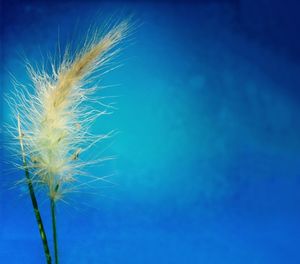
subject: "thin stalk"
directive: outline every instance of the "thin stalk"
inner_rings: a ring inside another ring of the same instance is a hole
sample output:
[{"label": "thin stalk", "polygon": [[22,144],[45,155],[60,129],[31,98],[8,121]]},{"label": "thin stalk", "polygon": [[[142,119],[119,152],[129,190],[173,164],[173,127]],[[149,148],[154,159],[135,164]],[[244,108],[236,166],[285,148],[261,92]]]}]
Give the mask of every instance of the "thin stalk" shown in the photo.
[{"label": "thin stalk", "polygon": [[53,198],[50,198],[51,208],[52,223],[53,235],[54,248],[55,258],[55,264],[58,264],[58,252],[57,239],[56,222],[55,206],[55,202]]},{"label": "thin stalk", "polygon": [[24,149],[23,142],[23,134],[21,131],[20,119],[19,114],[17,118],[18,120],[18,128],[19,138],[21,149],[22,155],[23,165],[25,172],[26,179],[32,203],[32,204],[37,222],[39,231],[43,244],[43,246],[47,264],[51,264],[51,257],[49,249],[46,235],[42,220],[38,206],[37,200],[35,194],[32,182],[27,165]]}]

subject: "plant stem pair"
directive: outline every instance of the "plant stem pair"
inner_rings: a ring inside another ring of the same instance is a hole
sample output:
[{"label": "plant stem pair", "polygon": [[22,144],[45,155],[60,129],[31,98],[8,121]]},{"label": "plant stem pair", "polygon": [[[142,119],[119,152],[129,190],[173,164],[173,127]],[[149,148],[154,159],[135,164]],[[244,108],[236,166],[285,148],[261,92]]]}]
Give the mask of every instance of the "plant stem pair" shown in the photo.
[{"label": "plant stem pair", "polygon": [[[39,231],[42,241],[47,264],[51,264],[52,263],[51,256],[48,244],[46,233],[44,227],[39,209],[37,200],[35,194],[34,189],[30,175],[27,165],[24,149],[23,142],[23,134],[21,130],[20,119],[19,115],[18,118],[18,126],[19,138],[21,149],[23,165],[25,172],[26,179],[31,199],[34,212],[38,226]],[[57,242],[56,221],[55,206],[55,202],[53,198],[50,198],[51,212],[52,222],[53,238],[54,244],[55,264],[58,264],[58,257]],[[59,186],[57,184],[57,190]]]}]

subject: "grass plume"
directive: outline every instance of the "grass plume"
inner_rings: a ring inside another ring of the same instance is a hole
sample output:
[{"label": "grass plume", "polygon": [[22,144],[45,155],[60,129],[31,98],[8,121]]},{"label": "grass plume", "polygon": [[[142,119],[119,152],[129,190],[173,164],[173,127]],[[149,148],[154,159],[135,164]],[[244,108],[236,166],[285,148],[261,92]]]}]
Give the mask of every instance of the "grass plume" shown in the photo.
[{"label": "grass plume", "polygon": [[79,155],[93,145],[109,135],[91,135],[88,129],[99,116],[107,114],[107,110],[99,110],[86,102],[92,101],[91,96],[97,88],[92,85],[93,73],[98,72],[118,50],[117,46],[128,33],[128,21],[122,21],[101,37],[94,33],[91,40],[86,41],[84,47],[71,57],[67,50],[59,67],[52,66],[52,71],[49,73],[44,70],[36,70],[28,63],[27,68],[34,87],[34,94],[30,94],[25,88],[16,91],[16,97],[11,102],[16,112],[15,116],[20,116],[23,136],[23,151],[28,159],[27,167],[33,175],[34,182],[41,186],[47,186],[50,199],[57,200],[62,198],[63,194],[69,192],[68,184],[78,180],[77,176],[83,174],[82,169],[87,163],[80,160]]},{"label": "grass plume", "polygon": [[[7,99],[14,114],[16,126],[9,127],[9,131],[18,141],[20,151],[15,152],[22,160],[21,168],[25,171],[26,180],[44,248],[47,264],[52,263],[45,231],[35,195],[34,187],[46,187],[50,200],[54,249],[54,262],[58,264],[58,254],[55,205],[57,200],[62,199],[64,194],[74,189],[73,182],[79,182],[79,176],[84,175],[83,166],[101,161],[97,160],[85,162],[80,159],[79,155],[101,140],[110,135],[94,135],[89,132],[89,128],[96,119],[102,115],[107,114],[107,110],[98,110],[94,105],[92,96],[98,87],[92,86],[93,74],[98,72],[110,59],[118,51],[117,46],[128,33],[128,21],[126,20],[111,28],[104,36],[100,36],[96,33],[91,36],[91,40],[87,40],[82,48],[72,57],[67,50],[58,68],[53,62],[50,73],[44,70],[35,70],[31,65],[27,64],[28,72],[33,84],[34,93],[30,93],[25,85],[18,85],[13,95]],[[96,177],[88,183],[103,179]],[[80,182],[77,187],[85,185]]]}]

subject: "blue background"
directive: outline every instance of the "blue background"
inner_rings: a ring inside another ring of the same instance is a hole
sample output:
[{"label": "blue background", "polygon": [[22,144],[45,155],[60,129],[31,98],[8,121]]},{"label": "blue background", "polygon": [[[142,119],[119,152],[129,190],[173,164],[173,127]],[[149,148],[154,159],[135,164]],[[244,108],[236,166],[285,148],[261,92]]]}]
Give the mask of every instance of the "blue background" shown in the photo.
[{"label": "blue background", "polygon": [[[121,133],[99,145],[104,156],[114,154],[117,158],[89,171],[97,175],[115,174],[109,180],[115,184],[98,183],[93,190],[85,189],[79,194],[71,194],[66,198],[67,204],[59,202],[57,217],[60,263],[146,263],[234,263],[253,264],[300,263],[300,191],[300,67],[299,6],[296,1],[254,0],[216,1],[154,1],[121,2],[83,1],[7,1],[1,5],[1,96],[12,89],[9,72],[25,84],[30,84],[24,66],[24,54],[30,61],[40,63],[56,51],[58,41],[63,48],[70,40],[79,44],[91,24],[101,25],[111,17],[121,19],[133,14],[136,24],[131,36],[123,45],[123,51],[114,61],[124,66],[104,75],[102,85],[117,85],[103,91],[103,95],[115,95],[118,111],[98,121],[95,130],[106,132],[116,128]],[[26,186],[13,184],[25,176],[7,162],[13,159],[3,146],[1,150],[0,233],[0,263],[44,263],[43,251]],[[38,194],[41,210],[51,244],[51,229],[48,202],[46,195]],[[9,109],[1,98],[2,124],[9,121]],[[2,146],[10,140],[2,135]]]}]

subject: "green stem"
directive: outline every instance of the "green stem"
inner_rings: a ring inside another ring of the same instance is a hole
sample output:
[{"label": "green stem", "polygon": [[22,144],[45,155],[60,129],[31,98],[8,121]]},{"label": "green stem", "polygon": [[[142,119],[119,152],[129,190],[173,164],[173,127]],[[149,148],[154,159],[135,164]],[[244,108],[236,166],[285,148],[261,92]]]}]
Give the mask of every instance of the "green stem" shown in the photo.
[{"label": "green stem", "polygon": [[54,246],[55,260],[55,264],[58,264],[58,253],[57,240],[56,223],[55,206],[55,202],[53,198],[50,199],[51,207],[52,222],[53,236]]},{"label": "green stem", "polygon": [[24,162],[25,173],[27,181],[29,191],[32,203],[39,230],[40,235],[43,243],[44,253],[45,251],[46,260],[47,264],[51,264],[51,257],[49,249],[46,235],[42,220],[38,206],[37,200],[35,194],[32,182],[30,177],[29,172],[27,168],[26,162]]},{"label": "green stem", "polygon": [[35,194],[32,182],[27,165],[25,153],[23,143],[23,134],[21,130],[20,118],[19,114],[17,115],[18,127],[19,138],[20,144],[22,157],[23,165],[25,172],[25,174],[30,195],[36,219],[38,226],[39,231],[43,244],[43,246],[47,264],[51,264],[51,257],[49,249],[46,235],[42,220],[38,206],[37,200]]}]

